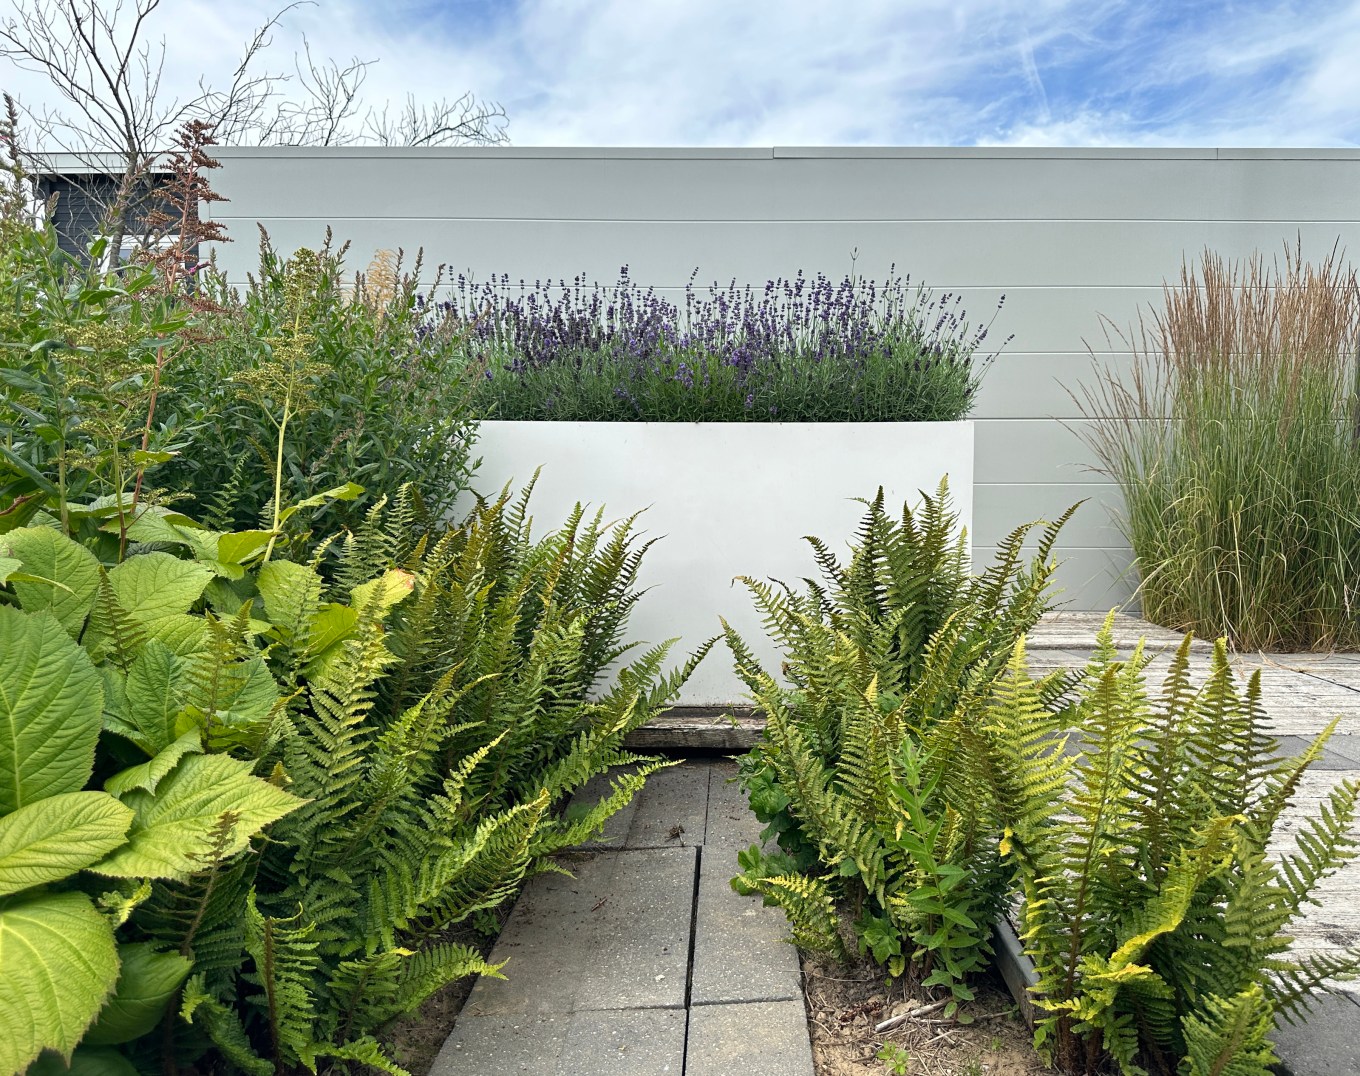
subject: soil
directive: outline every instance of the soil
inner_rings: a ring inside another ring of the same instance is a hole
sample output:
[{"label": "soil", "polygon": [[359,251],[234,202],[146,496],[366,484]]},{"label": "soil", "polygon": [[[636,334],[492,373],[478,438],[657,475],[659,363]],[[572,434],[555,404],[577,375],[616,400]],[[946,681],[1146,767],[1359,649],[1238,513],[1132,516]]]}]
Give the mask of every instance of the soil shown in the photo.
[{"label": "soil", "polygon": [[[959,1015],[971,1024],[944,1017],[941,1009],[926,1012],[880,1034],[874,1026],[895,1016],[938,1002],[940,994],[924,991],[901,979],[887,986],[882,970],[865,960],[843,965],[828,958],[803,954],[804,984],[815,1068],[818,1076],[853,1076],[904,1073],[908,1076],[1051,1076],[1033,1048],[1030,1031],[1019,1016],[1014,1002],[999,979],[976,984],[976,1000],[961,1007]],[[901,1067],[879,1056],[886,1047]]]},{"label": "soil", "polygon": [[[450,1033],[477,979],[473,974],[450,983],[427,999],[420,1008],[399,1018],[386,1028],[381,1037],[392,1058],[415,1076],[425,1076]],[[446,931],[433,941],[468,945],[478,950],[484,958],[489,958],[498,932],[487,934],[464,924]],[[502,927],[510,907],[509,903],[496,911],[497,923]]]}]

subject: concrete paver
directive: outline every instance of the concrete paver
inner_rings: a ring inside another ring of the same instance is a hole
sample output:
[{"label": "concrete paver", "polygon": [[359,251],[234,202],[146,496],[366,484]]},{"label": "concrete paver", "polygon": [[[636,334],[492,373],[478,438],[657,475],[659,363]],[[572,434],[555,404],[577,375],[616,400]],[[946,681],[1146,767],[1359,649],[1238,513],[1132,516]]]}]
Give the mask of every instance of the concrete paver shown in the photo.
[{"label": "concrete paver", "polygon": [[493,962],[508,960],[504,980],[484,977],[477,982],[464,1008],[474,1015],[569,1013],[587,1009],[684,1007],[686,989],[697,851],[686,848],[578,854],[563,863],[575,877],[549,873],[533,878],[521,896],[494,949]]},{"label": "concrete paver", "polygon": [[1273,1037],[1279,1055],[1293,1076],[1353,1076],[1360,1071],[1360,1005],[1352,996],[1332,995],[1321,1000],[1305,1023],[1296,1025],[1281,1024]]},{"label": "concrete paver", "polygon": [[682,1009],[631,1009],[531,1016],[463,1016],[431,1068],[430,1076],[501,1076],[506,1073],[531,1073],[535,1076],[645,1076],[665,1074],[683,1076],[687,1013]]},{"label": "concrete paver", "polygon": [[734,856],[707,849],[701,859],[691,989],[691,1005],[719,1003],[802,999],[801,967],[795,947],[786,940],[790,932],[784,916],[777,908],[765,907],[760,896],[744,896],[734,891],[729,882],[737,867]]},{"label": "concrete paver", "polygon": [[764,1076],[813,1076],[814,1070],[803,999],[796,1000],[696,1006],[690,1010],[686,1062],[686,1076],[735,1076],[746,1073]]}]

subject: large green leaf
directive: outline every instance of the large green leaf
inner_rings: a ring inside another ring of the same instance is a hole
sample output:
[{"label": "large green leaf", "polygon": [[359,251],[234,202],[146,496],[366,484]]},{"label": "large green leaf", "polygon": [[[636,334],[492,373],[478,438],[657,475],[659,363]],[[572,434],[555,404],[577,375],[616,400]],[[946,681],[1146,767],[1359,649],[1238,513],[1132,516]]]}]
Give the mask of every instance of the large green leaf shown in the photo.
[{"label": "large green leaf", "polygon": [[251,764],[222,755],[188,755],[158,786],[154,794],[138,789],[126,793],[123,798],[136,814],[127,844],[93,867],[97,872],[118,877],[177,878],[202,868],[212,848],[223,815],[230,813],[236,821],[218,848],[223,857],[243,850],[254,833],[303,804],[300,799],[251,774]]},{"label": "large green leaf", "polygon": [[84,651],[75,644],[59,622],[50,613],[30,614],[12,607],[0,606],[0,816],[47,796],[81,790],[92,773],[95,747],[100,729],[103,704],[102,680]]},{"label": "large green leaf", "polygon": [[125,689],[127,728],[119,730],[150,755],[155,756],[176,740],[176,716],[186,701],[185,696],[188,685],[188,670],[185,659],[178,658],[171,649],[156,639],[149,639],[128,670]]},{"label": "large green leaf", "polygon": [[254,734],[268,721],[279,701],[279,688],[262,657],[253,657],[246,661],[227,664],[218,671],[215,684],[215,697],[206,697],[206,692],[201,692],[194,705],[187,710],[186,717],[206,729],[211,742],[216,743],[223,737],[231,739],[239,733]]},{"label": "large green leaf", "polygon": [[30,527],[14,530],[0,537],[0,555],[21,561],[26,575],[37,578],[13,579],[11,583],[22,607],[31,612],[49,609],[71,636],[78,635],[91,607],[99,581],[99,561],[88,549],[53,529],[45,527]]},{"label": "large green leaf", "polygon": [[183,734],[148,762],[122,770],[106,781],[104,787],[106,792],[118,797],[134,789],[140,789],[154,793],[160,783],[177,765],[186,754],[203,753],[199,730],[195,728]]},{"label": "large green leaf", "polygon": [[119,966],[111,927],[86,896],[77,892],[0,898],[0,1042],[0,1073],[21,1072],[47,1047],[68,1058],[105,1001],[117,978]]},{"label": "large green leaf", "polygon": [[57,795],[28,804],[0,818],[0,896],[64,878],[99,860],[122,844],[134,813],[112,796],[101,792],[75,792]]},{"label": "large green leaf", "polygon": [[317,573],[307,566],[285,561],[272,561],[262,566],[257,575],[257,586],[264,605],[265,619],[280,628],[293,640],[302,637],[322,587],[322,581]]},{"label": "large green leaf", "polygon": [[151,943],[129,943],[118,946],[121,967],[113,994],[99,1014],[97,1021],[82,1041],[87,1046],[104,1046],[128,1042],[148,1033],[156,1027],[175,993],[191,972],[193,963],[176,952],[158,952]]},{"label": "large green leaf", "polygon": [[109,579],[119,603],[140,621],[145,622],[188,612],[213,577],[211,570],[195,562],[182,560],[166,552],[154,552],[129,558],[109,572]]}]

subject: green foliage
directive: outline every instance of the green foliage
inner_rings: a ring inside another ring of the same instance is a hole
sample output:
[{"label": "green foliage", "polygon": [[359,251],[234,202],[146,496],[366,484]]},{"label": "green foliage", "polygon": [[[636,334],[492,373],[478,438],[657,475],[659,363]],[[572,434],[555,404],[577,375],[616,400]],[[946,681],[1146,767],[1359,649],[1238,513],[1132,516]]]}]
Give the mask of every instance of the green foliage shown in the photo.
[{"label": "green foliage", "polygon": [[[281,467],[283,500],[290,503],[348,481],[358,482],[376,499],[409,484],[431,519],[447,518],[470,473],[471,415],[466,400],[472,376],[460,354],[461,329],[452,315],[428,304],[420,293],[420,259],[408,271],[391,252],[381,252],[366,274],[346,279],[346,248],[333,248],[328,235],[322,248],[281,256],[262,233],[258,270],[239,293],[213,272],[202,277],[201,288],[214,307],[201,315],[201,341],[175,366],[172,414],[190,431],[177,456],[157,473],[159,482],[186,493],[228,530],[260,520],[275,497],[273,474]],[[341,503],[332,505],[323,516],[328,529],[359,524],[363,509]],[[229,503],[216,493],[229,486],[233,493]]]},{"label": "green foliage", "polygon": [[1006,833],[1001,847],[1015,868],[1024,897],[1021,937],[1039,975],[1035,1002],[1044,1012],[1035,1041],[1067,1071],[1094,1073],[1110,1058],[1127,1075],[1166,1070],[1263,1076],[1274,1059],[1264,1035],[1276,1016],[1298,1011],[1327,980],[1360,970],[1360,951],[1325,960],[1291,956],[1289,928],[1309,901],[1317,884],[1355,854],[1358,843],[1351,833],[1360,785],[1344,781],[1295,835],[1293,850],[1267,857],[1280,818],[1331,733],[1334,723],[1298,758],[1277,758],[1261,707],[1259,672],[1240,690],[1234,682],[1224,642],[1217,643],[1209,678],[1200,688],[1190,685],[1188,636],[1156,698],[1147,693],[1141,647],[1127,660],[1118,659],[1108,623],[1059,728],[1026,664],[1023,642],[1017,644],[1005,677],[996,685],[987,726],[970,735],[990,771]]},{"label": "green foliage", "polygon": [[959,726],[977,721],[977,701],[987,697],[1014,643],[1043,613],[1054,566],[1047,559],[1063,519],[1042,529],[1037,556],[1026,563],[1021,547],[1036,525],[1017,528],[987,572],[971,576],[962,537],[944,487],[895,520],[884,510],[882,492],[868,504],[847,564],[841,564],[820,540],[810,539],[822,576],[803,592],[745,579],[783,656],[784,683],[762,669],[735,631],[725,632],[739,672],[768,721],[763,741],[741,762],[741,777],[755,810],[783,851],[777,856],[753,849],[743,854],[736,887],[760,892],[788,912],[799,945],[835,949],[840,943],[827,912],[834,893],[853,907],[858,944],[897,976],[911,968],[928,985],[948,988],[957,1001],[972,997],[965,978],[982,965],[1006,880],[996,849],[998,826],[983,766],[960,746]]},{"label": "green foliage", "polygon": [[[142,505],[124,527],[129,555],[110,566],[44,516],[0,537],[9,581],[0,591],[0,856],[0,940],[7,971],[0,998],[16,1016],[10,1068],[20,1071],[46,1046],[84,1066],[117,1066],[154,1049],[167,1064],[190,1063],[208,1047],[239,1069],[264,1073],[361,1064],[399,1073],[378,1041],[384,1025],[464,974],[500,974],[473,950],[441,940],[441,931],[500,905],[555,852],[592,837],[662,763],[623,750],[622,739],[672,697],[701,655],[665,674],[666,643],[635,655],[623,640],[642,552],[629,520],[613,526],[575,511],[562,530],[537,540],[528,533],[527,495],[479,504],[463,527],[429,533],[417,527],[413,491],[402,489],[389,510],[381,499],[340,543],[323,543],[309,564],[271,557],[270,531],[216,532],[162,506]],[[613,766],[631,766],[597,802],[566,812],[565,803],[589,778]],[[605,668],[629,656],[605,683]]]},{"label": "green foliage", "polygon": [[1123,495],[1121,526],[1137,558],[1144,615],[1156,623],[1209,638],[1224,635],[1243,650],[1328,650],[1360,647],[1360,623],[1353,614],[1352,592],[1360,565],[1360,454],[1357,450],[1357,369],[1354,342],[1360,331],[1360,283],[1335,250],[1317,265],[1304,263],[1300,248],[1287,249],[1273,267],[1259,254],[1237,264],[1206,251],[1199,268],[1185,267],[1177,287],[1167,287],[1164,306],[1119,349],[1134,351],[1132,373],[1105,371],[1083,400],[1091,444]]},{"label": "green foliage", "polygon": [[[0,605],[0,730],[0,932],[0,1071],[21,1072],[47,1047],[69,1059],[93,1021],[89,1045],[117,1044],[151,1030],[189,969],[186,961],[157,947],[116,944],[115,928],[88,893],[99,893],[99,876],[176,878],[194,868],[193,857],[226,818],[231,819],[230,851],[243,851],[254,832],[299,804],[296,798],[249,774],[250,764],[223,757],[177,756],[150,786],[112,780],[108,791],[88,790],[108,700],[101,671],[76,641],[87,618],[70,613],[65,623],[55,618],[49,598],[26,587],[15,596],[20,607]],[[53,552],[54,544],[21,540],[7,549],[24,565],[26,551],[39,563],[81,562]]]}]

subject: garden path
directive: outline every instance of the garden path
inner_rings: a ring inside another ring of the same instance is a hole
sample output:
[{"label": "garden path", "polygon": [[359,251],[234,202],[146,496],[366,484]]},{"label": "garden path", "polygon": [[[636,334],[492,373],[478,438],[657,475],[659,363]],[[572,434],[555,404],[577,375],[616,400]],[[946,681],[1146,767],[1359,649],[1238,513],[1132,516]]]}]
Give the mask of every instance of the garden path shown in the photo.
[{"label": "garden path", "polygon": [[[730,889],[737,851],[759,841],[760,827],[735,784],[736,764],[727,759],[690,759],[654,775],[630,806],[609,821],[604,838],[564,858],[571,873],[536,876],[522,893],[493,951],[492,962],[508,961],[505,980],[480,978],[431,1070],[431,1076],[498,1076],[518,1072],[547,1076],[653,1076],[813,1076],[798,953],[782,940],[788,934],[782,913]],[[578,795],[593,802],[605,789],[599,779]]]}]

